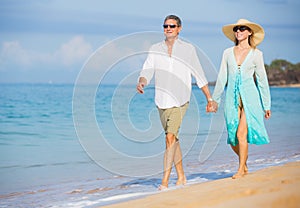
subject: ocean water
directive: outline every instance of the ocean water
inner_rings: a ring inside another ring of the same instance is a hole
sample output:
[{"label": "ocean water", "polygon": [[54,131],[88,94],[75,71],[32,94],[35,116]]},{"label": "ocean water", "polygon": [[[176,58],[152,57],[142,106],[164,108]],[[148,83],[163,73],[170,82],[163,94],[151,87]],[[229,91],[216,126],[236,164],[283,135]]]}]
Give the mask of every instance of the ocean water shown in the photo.
[{"label": "ocean water", "polygon": [[[96,207],[128,200],[150,194],[158,194],[157,188],[161,181],[163,152],[165,147],[164,138],[156,108],[153,102],[154,88],[149,86],[144,95],[135,94],[135,86],[127,85],[80,86],[52,84],[0,84],[0,207]],[[200,90],[194,87],[191,102],[181,128],[180,141],[184,157],[183,164],[189,185],[232,176],[236,171],[238,163],[237,158],[226,143],[226,132],[222,109],[216,114],[205,114],[205,100]],[[300,113],[300,88],[283,88],[271,87],[272,101],[272,118],[265,122],[271,141],[268,145],[250,146],[248,164],[250,172],[270,166],[282,164],[300,159],[300,125],[298,120]],[[172,171],[169,189],[175,189],[176,173]]]}]

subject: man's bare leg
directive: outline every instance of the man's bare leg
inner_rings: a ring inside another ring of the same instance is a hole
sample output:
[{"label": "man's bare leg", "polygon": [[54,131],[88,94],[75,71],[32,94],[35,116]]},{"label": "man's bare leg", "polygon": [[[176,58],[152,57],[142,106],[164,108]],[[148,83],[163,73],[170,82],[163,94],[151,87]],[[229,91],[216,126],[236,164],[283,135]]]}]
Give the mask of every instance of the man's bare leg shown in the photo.
[{"label": "man's bare leg", "polygon": [[185,185],[186,183],[186,179],[183,168],[182,163],[182,154],[179,141],[177,140],[175,144],[175,149],[174,162],[177,174],[178,179],[177,180],[176,185]]},{"label": "man's bare leg", "polygon": [[166,136],[166,148],[164,156],[164,172],[162,181],[160,189],[163,189],[168,187],[168,184],[171,171],[174,160],[175,151],[176,149],[176,140],[175,135],[171,133],[167,133]]}]

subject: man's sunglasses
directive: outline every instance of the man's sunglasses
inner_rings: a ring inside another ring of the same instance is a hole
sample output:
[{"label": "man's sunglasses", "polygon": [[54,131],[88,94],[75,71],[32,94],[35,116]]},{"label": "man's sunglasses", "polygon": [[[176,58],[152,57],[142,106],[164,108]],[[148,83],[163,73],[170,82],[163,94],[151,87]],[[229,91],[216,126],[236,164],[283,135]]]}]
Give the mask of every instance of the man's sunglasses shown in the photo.
[{"label": "man's sunglasses", "polygon": [[246,26],[235,26],[233,29],[234,32],[237,32],[239,30],[242,32],[246,30],[250,31],[250,28]]},{"label": "man's sunglasses", "polygon": [[177,25],[169,24],[171,25],[165,24],[164,23],[163,28],[165,28],[165,29],[169,27],[172,28],[172,29],[177,27]]}]

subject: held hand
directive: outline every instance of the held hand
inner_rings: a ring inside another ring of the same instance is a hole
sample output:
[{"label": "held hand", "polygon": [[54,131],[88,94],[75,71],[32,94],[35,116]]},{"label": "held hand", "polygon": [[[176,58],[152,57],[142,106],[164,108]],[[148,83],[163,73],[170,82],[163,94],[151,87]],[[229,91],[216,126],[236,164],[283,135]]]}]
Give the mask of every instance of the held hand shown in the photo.
[{"label": "held hand", "polygon": [[218,109],[218,103],[214,101],[212,103],[213,112],[215,112],[216,113]]},{"label": "held hand", "polygon": [[138,83],[136,88],[138,93],[143,94],[144,92],[144,88],[145,84],[141,82]]},{"label": "held hand", "polygon": [[266,110],[265,113],[265,118],[268,119],[271,117],[271,110]]},{"label": "held hand", "polygon": [[206,107],[206,112],[215,112],[213,113],[217,112],[218,108],[218,104],[214,101],[209,101]]},{"label": "held hand", "polygon": [[211,102],[208,102],[206,106],[206,112],[212,112],[213,108],[212,110]]}]

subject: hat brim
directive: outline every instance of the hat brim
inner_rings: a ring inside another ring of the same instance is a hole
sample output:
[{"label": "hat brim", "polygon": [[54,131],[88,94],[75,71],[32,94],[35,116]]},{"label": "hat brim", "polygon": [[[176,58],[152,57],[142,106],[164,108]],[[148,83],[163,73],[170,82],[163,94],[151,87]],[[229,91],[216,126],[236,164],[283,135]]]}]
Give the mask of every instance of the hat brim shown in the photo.
[{"label": "hat brim", "polygon": [[245,26],[249,27],[252,31],[253,33],[253,41],[255,45],[256,46],[260,44],[263,40],[265,35],[263,27],[258,24],[249,22],[250,23],[246,22],[248,23],[241,23],[231,24],[223,26],[222,30],[226,37],[227,37],[234,42],[236,38],[234,32],[233,33],[233,28],[236,26]]}]

